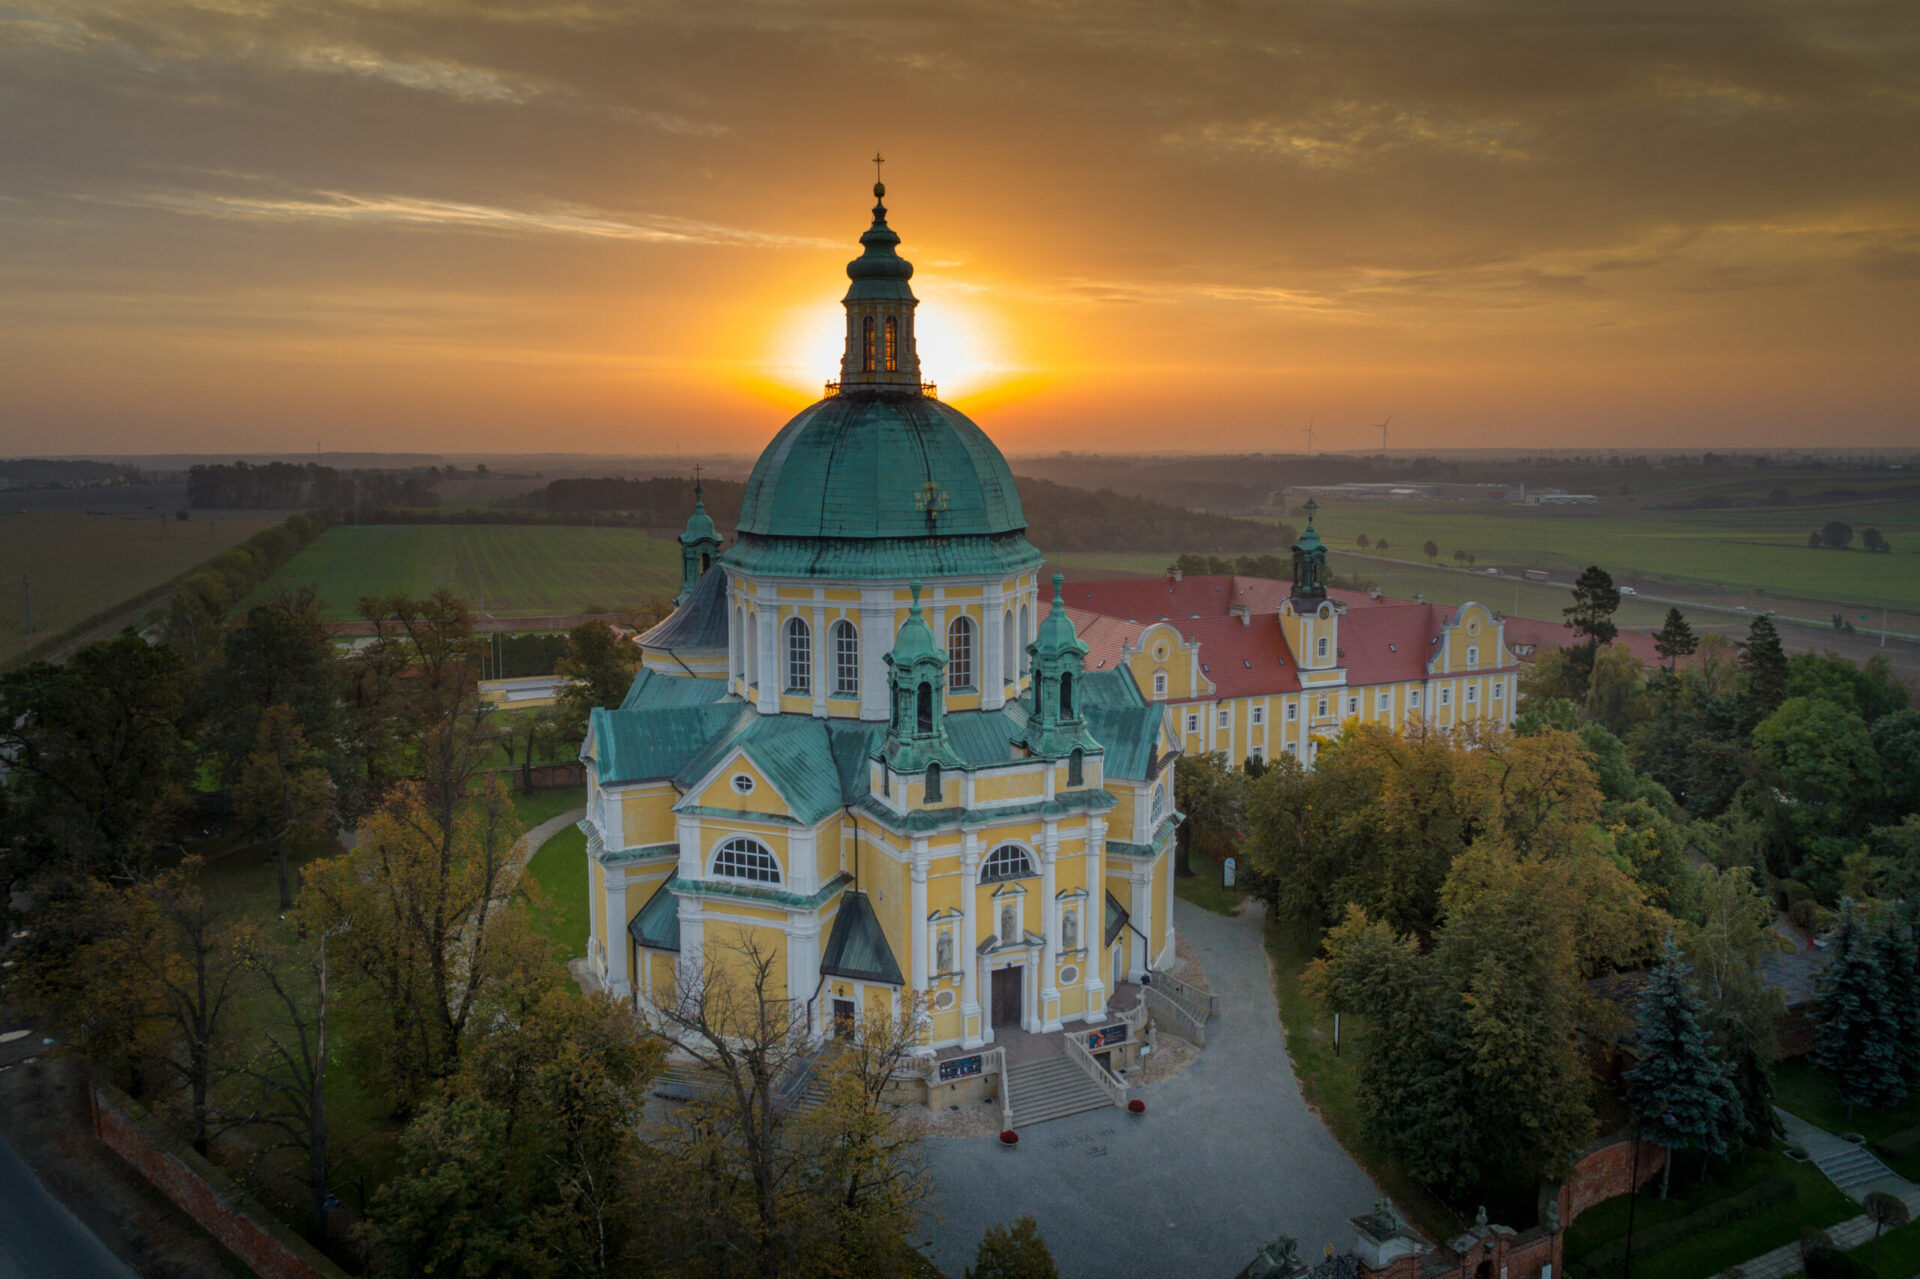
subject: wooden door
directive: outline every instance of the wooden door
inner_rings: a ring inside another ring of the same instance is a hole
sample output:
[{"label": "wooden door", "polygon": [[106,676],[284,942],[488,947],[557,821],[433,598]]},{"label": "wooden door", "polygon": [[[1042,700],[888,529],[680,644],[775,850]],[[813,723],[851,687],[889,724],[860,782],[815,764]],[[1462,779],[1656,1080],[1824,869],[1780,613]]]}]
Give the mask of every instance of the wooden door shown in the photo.
[{"label": "wooden door", "polygon": [[992,971],[991,1006],[991,1024],[994,1028],[1009,1027],[1017,1028],[1021,1025],[1024,967],[1011,967]]}]

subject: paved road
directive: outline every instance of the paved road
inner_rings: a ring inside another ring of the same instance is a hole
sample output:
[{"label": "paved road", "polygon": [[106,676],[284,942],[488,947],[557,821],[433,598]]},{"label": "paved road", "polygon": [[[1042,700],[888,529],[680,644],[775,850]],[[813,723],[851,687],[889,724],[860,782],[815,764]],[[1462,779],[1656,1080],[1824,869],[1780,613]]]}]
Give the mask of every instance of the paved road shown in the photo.
[{"label": "paved road", "polygon": [[43,1279],[55,1275],[67,1279],[134,1279],[134,1272],[118,1260],[64,1205],[54,1198],[0,1133],[0,1279]]},{"label": "paved road", "polygon": [[1032,1127],[1012,1151],[992,1137],[929,1140],[924,1147],[935,1185],[931,1256],[950,1275],[963,1271],[987,1226],[1031,1212],[1066,1277],[1127,1273],[1224,1279],[1240,1271],[1261,1245],[1282,1232],[1299,1239],[1302,1256],[1317,1257],[1326,1242],[1343,1252],[1353,1243],[1348,1218],[1366,1212],[1379,1192],[1303,1102],[1292,1074],[1268,981],[1258,908],[1231,919],[1178,901],[1175,915],[1221,998],[1221,1013],[1209,1026],[1210,1044],[1188,1068],[1166,1081],[1140,1089],[1149,1111],[1139,1119],[1112,1108]]}]

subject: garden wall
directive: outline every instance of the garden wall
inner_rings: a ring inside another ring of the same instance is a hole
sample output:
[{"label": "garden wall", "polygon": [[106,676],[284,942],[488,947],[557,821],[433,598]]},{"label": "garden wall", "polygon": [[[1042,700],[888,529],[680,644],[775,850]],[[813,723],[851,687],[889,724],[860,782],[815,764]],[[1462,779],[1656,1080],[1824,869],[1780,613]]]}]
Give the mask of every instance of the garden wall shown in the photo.
[{"label": "garden wall", "polygon": [[1626,1193],[1637,1184],[1643,1185],[1664,1168],[1667,1154],[1665,1148],[1651,1141],[1640,1141],[1636,1160],[1634,1138],[1615,1135],[1590,1148],[1577,1162],[1566,1183],[1558,1189],[1560,1220],[1563,1228],[1572,1225],[1579,1214],[1598,1203]]},{"label": "garden wall", "polygon": [[111,1085],[96,1085],[92,1091],[93,1127],[103,1141],[263,1279],[347,1279],[344,1271],[278,1220],[147,1111]]}]

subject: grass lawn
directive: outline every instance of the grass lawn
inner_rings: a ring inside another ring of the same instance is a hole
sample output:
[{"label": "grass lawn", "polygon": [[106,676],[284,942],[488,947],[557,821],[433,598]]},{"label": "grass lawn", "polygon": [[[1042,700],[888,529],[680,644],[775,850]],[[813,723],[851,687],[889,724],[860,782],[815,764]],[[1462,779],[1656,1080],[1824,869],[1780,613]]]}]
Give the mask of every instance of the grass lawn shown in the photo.
[{"label": "grass lawn", "polygon": [[[1246,894],[1239,887],[1229,888],[1223,885],[1223,870],[1221,864],[1208,854],[1196,849],[1191,853],[1191,865],[1196,874],[1189,878],[1175,878],[1175,891],[1180,898],[1216,914],[1231,915],[1236,914]],[[1244,867],[1244,858],[1237,862],[1238,867]]]},{"label": "grass lawn", "polygon": [[[95,616],[142,596],[270,525],[264,520],[194,520],[90,514],[62,511],[35,511],[0,515],[0,582],[7,584],[0,594],[0,664]],[[31,582],[34,634],[27,633],[24,578]]]},{"label": "grass lawn", "polygon": [[617,609],[677,590],[680,570],[678,548],[670,541],[630,528],[500,526],[496,525],[363,525],[332,527],[264,582],[255,595],[281,587],[315,586],[327,619],[351,619],[361,596],[400,593],[421,597],[444,585],[465,600],[473,611],[501,617],[563,615]]},{"label": "grass lawn", "polygon": [[541,887],[542,903],[537,926],[563,949],[568,959],[586,954],[589,925],[588,878],[585,851],[585,835],[577,827],[569,826],[557,833],[536,851],[528,867],[529,876]]},{"label": "grass lawn", "polygon": [[527,830],[568,811],[585,805],[585,786],[543,788],[531,792],[515,791],[513,798],[516,813]]},{"label": "grass lawn", "polygon": [[[1638,1195],[1632,1207],[1636,1229],[1681,1218],[1707,1204],[1746,1189],[1778,1174],[1795,1182],[1796,1196],[1745,1218],[1696,1232],[1678,1246],[1633,1259],[1632,1271],[1643,1279],[1700,1279],[1796,1240],[1802,1226],[1829,1227],[1859,1214],[1860,1209],[1810,1164],[1795,1163],[1779,1150],[1755,1151],[1735,1167],[1719,1166],[1704,1184],[1696,1180],[1697,1161],[1684,1154],[1676,1165],[1669,1200],[1659,1199],[1656,1181]],[[1630,1205],[1623,1195],[1590,1208],[1567,1229],[1564,1253],[1571,1267],[1602,1244],[1625,1235]],[[1610,1275],[1592,1275],[1588,1279],[1611,1279]]]},{"label": "grass lawn", "polygon": [[1920,1274],[1920,1222],[1885,1232],[1876,1244],[1871,1241],[1848,1251],[1850,1256],[1871,1266],[1875,1272],[1887,1279],[1901,1279]]},{"label": "grass lawn", "polygon": [[[1911,1095],[1898,1106],[1879,1109],[1860,1108],[1849,1118],[1829,1078],[1814,1066],[1810,1057],[1801,1057],[1779,1063],[1774,1074],[1776,1102],[1781,1108],[1835,1134],[1859,1132],[1872,1143],[1900,1131],[1920,1126],[1920,1095]],[[1920,1179],[1920,1154],[1902,1159],[1879,1154],[1896,1173],[1910,1180]]]}]

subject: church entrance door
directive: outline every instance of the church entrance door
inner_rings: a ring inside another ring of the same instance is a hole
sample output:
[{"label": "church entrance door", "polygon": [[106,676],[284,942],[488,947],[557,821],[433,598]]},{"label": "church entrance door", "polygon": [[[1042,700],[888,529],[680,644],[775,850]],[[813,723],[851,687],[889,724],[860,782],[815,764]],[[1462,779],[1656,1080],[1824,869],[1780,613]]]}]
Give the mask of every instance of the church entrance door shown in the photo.
[{"label": "church entrance door", "polygon": [[1021,1025],[1024,978],[1024,967],[1000,968],[992,972],[991,1003],[991,1025],[996,1029],[1007,1027],[1017,1028]]}]

